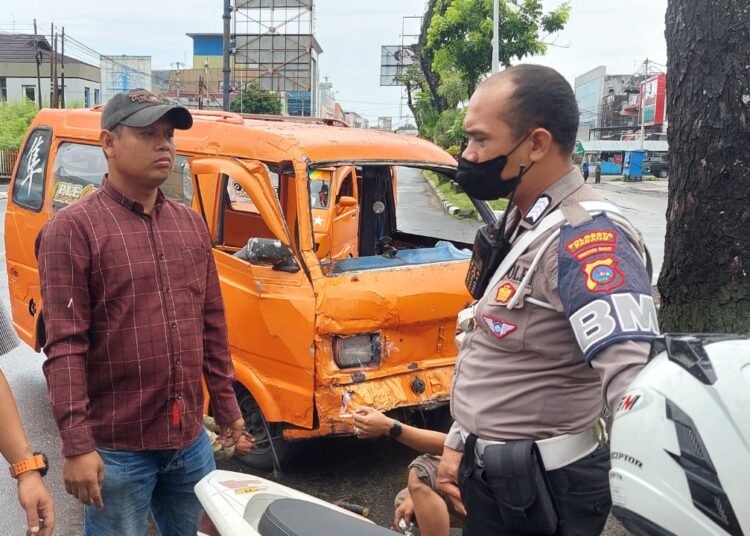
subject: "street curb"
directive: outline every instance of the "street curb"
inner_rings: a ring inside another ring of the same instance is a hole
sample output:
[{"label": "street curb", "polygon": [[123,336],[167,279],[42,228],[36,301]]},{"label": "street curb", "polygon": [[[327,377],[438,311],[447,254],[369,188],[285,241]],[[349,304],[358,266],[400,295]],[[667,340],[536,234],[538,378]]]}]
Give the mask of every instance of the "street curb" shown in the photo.
[{"label": "street curb", "polygon": [[458,206],[454,205],[448,201],[442,193],[438,190],[436,185],[426,177],[422,175],[423,180],[426,181],[443,205],[445,212],[451,216],[457,216],[461,210]]}]

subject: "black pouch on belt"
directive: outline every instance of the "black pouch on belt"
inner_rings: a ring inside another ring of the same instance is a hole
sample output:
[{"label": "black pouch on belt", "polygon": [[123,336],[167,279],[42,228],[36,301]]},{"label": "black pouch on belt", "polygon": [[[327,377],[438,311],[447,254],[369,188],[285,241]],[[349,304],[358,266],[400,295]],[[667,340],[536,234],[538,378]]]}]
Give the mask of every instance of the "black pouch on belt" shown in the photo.
[{"label": "black pouch on belt", "polygon": [[543,466],[538,446],[531,440],[520,440],[501,444],[488,445],[485,449],[483,455],[485,477],[493,492],[505,525],[510,531],[540,535],[551,535],[555,533],[558,523],[558,516],[554,499],[550,492],[546,473]]}]

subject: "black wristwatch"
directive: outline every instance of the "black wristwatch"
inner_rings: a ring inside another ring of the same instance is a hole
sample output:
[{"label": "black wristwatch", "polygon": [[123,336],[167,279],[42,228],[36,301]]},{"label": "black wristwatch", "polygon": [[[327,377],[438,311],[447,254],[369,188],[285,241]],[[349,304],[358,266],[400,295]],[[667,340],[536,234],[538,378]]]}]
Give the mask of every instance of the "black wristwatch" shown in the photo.
[{"label": "black wristwatch", "polygon": [[402,431],[402,427],[401,423],[397,420],[393,419],[393,424],[389,431],[389,436],[392,438],[397,438],[401,435]]}]

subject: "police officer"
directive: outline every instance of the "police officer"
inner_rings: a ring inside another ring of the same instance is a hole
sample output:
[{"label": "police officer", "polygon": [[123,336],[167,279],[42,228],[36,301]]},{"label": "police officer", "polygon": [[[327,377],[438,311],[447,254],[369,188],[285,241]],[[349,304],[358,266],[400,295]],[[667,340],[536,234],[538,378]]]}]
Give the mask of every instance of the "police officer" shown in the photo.
[{"label": "police officer", "polygon": [[464,126],[469,142],[459,162],[457,180],[468,194],[482,200],[511,197],[506,225],[497,232],[510,248],[476,300],[458,319],[462,328],[451,403],[455,422],[446,441],[439,472],[440,488],[456,502],[462,500],[469,514],[463,531],[466,536],[520,534],[592,535],[602,532],[611,504],[608,482],[609,456],[598,422],[604,403],[620,411],[631,409],[633,404],[620,404],[631,381],[646,363],[650,341],[658,332],[645,248],[639,234],[612,205],[604,202],[583,179],[571,161],[578,125],[578,110],[571,86],[552,68],[521,64],[488,78],[471,97]]}]

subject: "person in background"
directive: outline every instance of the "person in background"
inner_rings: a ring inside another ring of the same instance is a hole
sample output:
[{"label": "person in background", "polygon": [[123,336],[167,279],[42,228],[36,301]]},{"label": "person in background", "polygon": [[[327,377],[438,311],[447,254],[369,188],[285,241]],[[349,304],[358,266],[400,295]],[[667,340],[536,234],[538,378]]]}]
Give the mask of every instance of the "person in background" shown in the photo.
[{"label": "person in background", "polygon": [[[3,429],[0,435],[0,453],[10,465],[10,475],[17,480],[18,492],[18,499],[27,516],[27,534],[42,536],[50,536],[55,526],[54,502],[42,479],[48,470],[46,456],[39,452],[33,452],[26,436],[11,389],[3,372],[0,369],[0,420],[3,424]],[[0,355],[4,355],[14,349],[19,342],[12,325],[3,308],[0,304]]]},{"label": "person in background", "polygon": [[589,161],[585,159],[582,165],[582,172],[584,180],[586,183],[589,176]]},{"label": "person in background", "polygon": [[451,502],[445,499],[437,487],[437,472],[446,434],[435,431],[421,429],[401,423],[370,407],[360,407],[353,413],[353,420],[357,437],[363,439],[382,437],[390,437],[411,448],[424,453],[413,460],[409,466],[408,486],[397,495],[395,501],[394,528],[402,530],[409,528],[414,514],[422,536],[447,536],[451,526],[460,526],[465,512],[462,507],[455,508]]},{"label": "person in background", "polygon": [[596,166],[595,167],[595,184],[599,184],[601,180],[601,175],[602,171],[601,166],[601,162],[597,162]]}]

